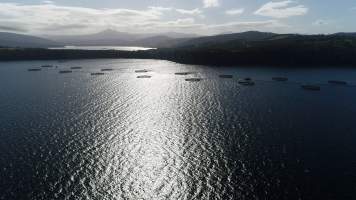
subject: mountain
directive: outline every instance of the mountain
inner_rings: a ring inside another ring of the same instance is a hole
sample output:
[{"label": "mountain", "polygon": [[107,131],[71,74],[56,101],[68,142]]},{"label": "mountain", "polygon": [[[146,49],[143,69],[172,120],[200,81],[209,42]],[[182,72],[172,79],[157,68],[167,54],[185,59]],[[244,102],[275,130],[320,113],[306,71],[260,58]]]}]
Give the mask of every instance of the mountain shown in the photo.
[{"label": "mountain", "polygon": [[[178,39],[185,38],[196,38],[200,36],[196,34],[193,34],[181,33],[173,32],[169,32],[165,33],[158,34],[161,35],[166,36],[172,38]],[[154,33],[153,35],[155,35]]]},{"label": "mountain", "polygon": [[[164,59],[179,63],[190,64],[220,66],[254,65],[265,66],[269,65],[287,67],[293,66],[314,67],[321,67],[330,65],[339,66],[356,66],[356,37],[335,34],[327,35],[278,34],[253,32],[223,35],[208,37],[203,37],[196,39],[174,39],[163,36],[154,37],[137,40],[138,43],[150,45],[149,42],[156,43],[162,41],[168,42],[177,41],[176,47],[154,49],[145,51],[109,51],[99,50],[95,51],[89,50],[67,50],[29,49],[17,49],[13,50],[5,49],[0,49],[0,60],[59,59],[109,58]],[[180,46],[183,44],[190,44],[187,46]]]},{"label": "mountain", "polygon": [[210,36],[195,38],[188,40],[177,45],[176,47],[184,47],[195,46],[208,45],[212,45],[221,43],[225,43],[231,41],[237,40],[244,41],[252,41],[265,40],[277,35],[279,34],[265,32],[251,31],[247,32],[229,34],[224,34],[220,35]]},{"label": "mountain", "polygon": [[174,46],[175,49],[194,49],[208,51],[206,50],[240,51],[244,51],[247,49],[256,49],[263,48],[267,46],[273,46],[275,49],[284,47],[283,48],[294,45],[301,44],[307,45],[321,46],[332,42],[343,43],[340,45],[345,45],[347,43],[354,42],[356,38],[356,33],[338,33],[326,35],[322,34],[316,35],[288,34],[280,34],[264,32],[252,31],[247,32],[237,33],[202,37],[190,39],[186,41],[181,42]]},{"label": "mountain", "polygon": [[17,47],[38,48],[58,47],[67,45],[86,46],[141,46],[159,48],[166,47],[170,47],[187,40],[186,38],[190,38],[198,36],[194,34],[177,33],[173,32],[163,33],[159,35],[150,33],[146,34],[134,34],[122,32],[118,32],[113,30],[106,30],[101,32],[93,34],[82,35],[48,36],[31,36],[27,35],[4,32],[0,32],[0,47]]},{"label": "mountain", "polygon": [[356,37],[356,33],[352,32],[339,32],[341,33],[336,33],[332,35],[341,36],[347,36]]},{"label": "mountain", "polygon": [[192,38],[198,36],[194,34],[189,34],[170,32],[158,34],[149,33],[131,34],[133,33],[118,32],[114,30],[109,29],[98,33],[85,35],[58,36],[43,36],[49,39],[68,45],[85,46],[134,46],[157,47],[167,47],[171,44],[177,44],[177,42],[184,38]]},{"label": "mountain", "polygon": [[0,32],[0,47],[19,47],[44,48],[53,47],[64,46],[59,43],[46,39],[38,37],[20,34],[11,33],[5,32]]},{"label": "mountain", "polygon": [[258,65],[262,64],[269,65],[283,65],[290,66],[294,65],[305,66],[341,65],[350,66],[356,66],[356,37],[352,34],[311,35],[289,34],[273,34],[257,33],[251,34],[247,33],[243,33],[205,37],[189,40],[178,45],[174,48],[162,49],[157,49],[156,57],[186,64],[211,65]]},{"label": "mountain", "polygon": [[130,43],[133,46],[142,46],[146,47],[163,48],[170,48],[178,45],[191,39],[192,38],[173,38],[162,35],[157,35],[159,36],[154,36],[134,41]]},{"label": "mountain", "polygon": [[67,45],[88,46],[99,46],[120,45],[128,45],[129,42],[141,38],[134,34],[133,34],[118,32],[111,30],[107,30],[105,31],[93,34],[83,35],[68,35],[60,36],[62,35],[54,36],[43,36],[45,37],[58,42],[63,43]]}]

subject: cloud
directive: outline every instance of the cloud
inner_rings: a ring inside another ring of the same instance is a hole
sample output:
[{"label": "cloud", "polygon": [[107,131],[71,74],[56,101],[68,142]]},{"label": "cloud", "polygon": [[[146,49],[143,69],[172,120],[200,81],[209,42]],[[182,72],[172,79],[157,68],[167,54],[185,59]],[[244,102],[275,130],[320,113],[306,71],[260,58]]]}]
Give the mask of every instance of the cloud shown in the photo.
[{"label": "cloud", "polygon": [[224,13],[226,14],[229,15],[239,15],[243,13],[244,13],[244,9],[233,9],[232,10],[228,10]]},{"label": "cloud", "polygon": [[275,18],[286,18],[294,16],[299,16],[304,15],[308,12],[308,8],[303,5],[299,5],[291,6],[289,5],[297,3],[295,1],[287,0],[288,1],[270,2],[269,2],[265,4],[259,9],[254,14],[258,15]]},{"label": "cloud", "polygon": [[198,15],[202,14],[202,11],[200,9],[196,8],[197,9],[190,10],[180,9],[176,9],[177,12],[181,14],[192,15]]},{"label": "cloud", "polygon": [[176,9],[176,13],[177,12],[183,15],[189,15],[198,17],[203,18],[205,18],[204,14],[203,16],[203,11],[198,8],[190,10],[182,9]]},{"label": "cloud", "polygon": [[[201,16],[203,12],[199,9],[188,10],[159,7],[149,7],[143,10],[121,9],[99,9],[79,7],[61,6],[54,4],[47,4],[31,5],[11,3],[0,3],[0,30],[15,32],[25,32],[29,34],[36,35],[86,34],[95,33],[107,29],[111,29],[124,32],[138,33],[142,32],[159,33],[172,31],[177,32],[212,34],[229,31],[262,30],[278,27],[284,27],[276,20],[272,20],[245,22],[232,22],[220,24],[208,24],[196,22],[195,16]],[[190,17],[167,20],[166,13],[170,11],[178,12]]]},{"label": "cloud", "polygon": [[280,23],[279,21],[275,20],[264,20],[260,21],[234,21],[221,24],[218,24],[208,25],[203,28],[203,31],[210,34],[232,33],[236,32],[253,31],[266,31],[273,32],[277,30],[281,31],[282,32],[290,29],[290,26],[286,24]]},{"label": "cloud", "polygon": [[198,16],[203,17],[202,13],[204,12],[202,10],[198,8],[189,10],[190,9],[177,9],[170,7],[160,7],[150,6],[148,8],[154,11],[163,12],[161,13],[165,12],[174,11],[178,13],[183,15],[187,15]]},{"label": "cloud", "polygon": [[204,7],[207,8],[214,7],[218,7],[220,4],[219,0],[203,0]]},{"label": "cloud", "polygon": [[[201,32],[206,26],[205,24],[201,24],[197,23],[196,22],[194,18],[182,18],[184,19],[179,19],[168,21],[155,21],[138,25],[136,28],[138,28],[146,32],[154,33],[171,32],[175,32],[196,33],[201,33]],[[158,30],[159,32],[156,31]]]},{"label": "cloud", "polygon": [[170,11],[174,9],[170,7],[162,7],[150,6],[149,9],[161,12]]},{"label": "cloud", "polygon": [[187,18],[185,19],[180,19],[172,21],[166,22],[154,22],[143,25],[140,27],[146,29],[146,31],[152,31],[153,27],[162,31],[163,32],[171,31],[178,32],[185,32],[202,34],[217,34],[229,32],[237,32],[253,30],[262,30],[260,31],[271,30],[269,31],[275,30],[278,28],[289,28],[289,26],[281,23],[276,20],[254,21],[242,22],[244,21],[237,22],[235,21],[226,23],[218,24],[204,24],[196,23],[193,18]]},{"label": "cloud", "polygon": [[238,22],[230,22],[221,24],[211,25],[207,27],[213,30],[222,32],[227,31],[237,31],[237,32],[249,30],[263,30],[267,29],[284,28],[289,27],[288,25],[278,22],[280,21],[274,20],[267,20],[263,21],[258,21]]},{"label": "cloud", "polygon": [[57,31],[55,32],[63,30],[69,31],[71,30],[84,29],[89,28],[88,26],[83,24],[84,25],[74,24],[68,24],[62,25],[64,24],[59,24],[53,23],[55,24],[52,24],[41,29],[44,31]]},{"label": "cloud", "polygon": [[44,0],[46,1],[42,1],[42,3],[47,4],[54,4],[54,2],[49,0]]},{"label": "cloud", "polygon": [[[115,9],[98,9],[78,7],[72,7],[60,6],[52,4],[28,5],[9,3],[0,3],[0,20],[4,23],[9,24],[6,26],[21,24],[21,29],[29,30],[33,33],[42,33],[51,34],[51,30],[61,32],[55,32],[58,34],[66,32],[70,29],[80,33],[93,32],[97,32],[98,30],[110,28],[124,29],[139,24],[146,23],[151,21],[160,20],[163,13],[162,9],[149,8],[145,10]],[[61,27],[62,29],[49,28],[51,27]]]}]

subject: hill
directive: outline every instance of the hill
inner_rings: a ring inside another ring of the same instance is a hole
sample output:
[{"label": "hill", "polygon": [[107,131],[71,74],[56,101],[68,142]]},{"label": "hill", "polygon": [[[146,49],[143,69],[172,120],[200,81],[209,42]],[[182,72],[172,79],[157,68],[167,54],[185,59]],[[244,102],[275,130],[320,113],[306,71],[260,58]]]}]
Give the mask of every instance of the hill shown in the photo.
[{"label": "hill", "polygon": [[126,46],[131,41],[136,40],[140,38],[138,35],[134,34],[125,33],[121,32],[117,32],[112,30],[107,30],[105,31],[93,34],[83,35],[71,35],[45,36],[45,37],[58,42],[63,43],[66,45],[87,46],[102,46],[117,45],[121,45]]},{"label": "hill", "polygon": [[38,37],[20,34],[11,33],[5,32],[0,32],[0,46],[3,47],[15,47],[34,48],[44,48],[53,47],[64,46],[57,42],[56,42],[46,39]]},{"label": "hill", "polygon": [[45,36],[45,37],[58,42],[63,43],[67,45],[86,46],[135,46],[152,47],[156,48],[161,47],[170,47],[170,44],[176,44],[184,38],[190,38],[197,37],[197,35],[171,32],[158,34],[146,33],[133,34],[131,33],[120,32],[113,30],[107,30],[94,34],[82,35],[58,36]]},{"label": "hill", "polygon": [[[287,67],[294,66],[326,66],[331,65],[342,66],[340,65],[356,66],[356,37],[348,35],[333,34],[329,35],[309,35],[287,34],[261,33],[259,32],[244,32],[246,33],[229,34],[191,39],[175,39],[176,43],[173,47],[142,51],[126,52],[128,51],[104,51],[68,50],[25,49],[9,50],[6,49],[0,50],[0,60],[17,60],[40,59],[67,59],[90,58],[122,58],[163,59],[186,64],[212,65],[217,66],[256,65],[270,65]],[[156,37],[143,39],[138,42],[149,45],[150,40],[154,43],[165,40],[172,41],[169,37],[160,36]]]},{"label": "hill", "polygon": [[172,38],[167,36],[159,35],[157,36],[155,36],[146,38],[131,42],[128,44],[135,46],[151,47],[156,48],[170,48],[178,45],[191,39],[189,38]]},{"label": "hill", "polygon": [[212,40],[212,42],[201,42],[204,38],[197,41],[191,40],[188,45],[180,45],[175,48],[158,50],[158,54],[166,59],[182,63],[192,64],[215,65],[231,65],[242,64],[246,65],[255,64],[290,65],[356,65],[356,37],[352,36],[334,35],[309,35],[287,34],[272,34],[271,37],[252,39],[228,39]]},{"label": "hill", "polygon": [[204,45],[204,46],[224,43],[232,41],[236,41],[238,40],[242,42],[251,41],[265,40],[277,35],[279,34],[271,33],[254,31],[251,31],[247,32],[227,34],[226,34],[211,36],[202,37],[190,39],[184,42],[179,43],[174,47],[195,47]]},{"label": "hill", "polygon": [[347,36],[356,37],[356,33],[350,32],[339,32],[341,33],[336,33],[332,35],[341,36]]}]

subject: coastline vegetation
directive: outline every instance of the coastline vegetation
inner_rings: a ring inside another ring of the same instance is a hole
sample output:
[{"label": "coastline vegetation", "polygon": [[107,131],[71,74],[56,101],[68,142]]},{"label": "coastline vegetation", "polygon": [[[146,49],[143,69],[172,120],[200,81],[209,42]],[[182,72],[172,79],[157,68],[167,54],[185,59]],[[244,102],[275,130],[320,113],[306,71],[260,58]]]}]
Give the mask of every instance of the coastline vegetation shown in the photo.
[{"label": "coastline vegetation", "polygon": [[330,36],[320,35],[307,36],[301,35],[288,35],[283,37],[279,36],[261,40],[246,40],[240,39],[214,43],[209,42],[196,44],[193,43],[182,46],[141,51],[92,50],[74,50],[30,48],[0,48],[0,61],[23,60],[54,60],[77,59],[123,58],[134,59],[162,59],[185,64],[214,65],[224,66],[235,65],[261,65],[306,66],[311,65],[315,66],[330,65],[343,65],[356,66],[356,37],[340,35],[334,35]]}]

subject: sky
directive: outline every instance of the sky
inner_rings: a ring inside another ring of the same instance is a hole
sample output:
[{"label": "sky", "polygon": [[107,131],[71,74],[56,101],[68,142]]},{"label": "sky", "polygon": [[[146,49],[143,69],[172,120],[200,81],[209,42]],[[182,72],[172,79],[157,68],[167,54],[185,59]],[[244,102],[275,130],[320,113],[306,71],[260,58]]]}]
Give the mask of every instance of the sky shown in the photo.
[{"label": "sky", "polygon": [[169,32],[192,33],[203,35],[210,35],[224,33],[240,32],[253,30],[282,33],[323,34],[338,32],[356,32],[356,0],[278,0],[274,1],[266,0],[138,0],[8,0],[0,0],[0,32],[12,32],[36,35],[66,35],[95,33],[109,29],[132,33],[158,33]]}]

